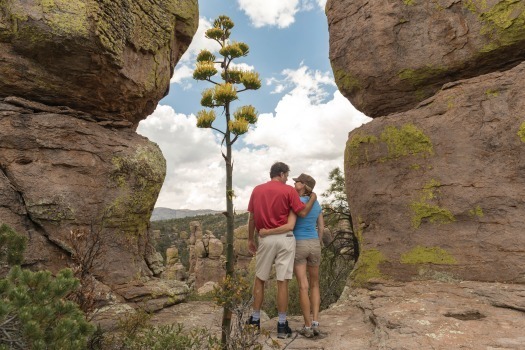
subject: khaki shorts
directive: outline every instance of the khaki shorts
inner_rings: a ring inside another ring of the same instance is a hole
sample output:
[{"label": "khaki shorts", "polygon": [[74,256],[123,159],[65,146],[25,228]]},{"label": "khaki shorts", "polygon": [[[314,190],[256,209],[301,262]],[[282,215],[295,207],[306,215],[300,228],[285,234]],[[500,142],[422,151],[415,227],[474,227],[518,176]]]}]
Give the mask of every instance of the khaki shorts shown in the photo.
[{"label": "khaki shorts", "polygon": [[321,247],[319,239],[307,239],[305,240],[297,240],[296,243],[295,265],[302,265],[306,264],[309,266],[319,266],[321,259]]},{"label": "khaki shorts", "polygon": [[263,281],[269,280],[272,264],[275,263],[276,277],[278,281],[288,280],[292,279],[296,242],[292,231],[281,234],[259,237],[259,244],[256,255],[256,277]]}]

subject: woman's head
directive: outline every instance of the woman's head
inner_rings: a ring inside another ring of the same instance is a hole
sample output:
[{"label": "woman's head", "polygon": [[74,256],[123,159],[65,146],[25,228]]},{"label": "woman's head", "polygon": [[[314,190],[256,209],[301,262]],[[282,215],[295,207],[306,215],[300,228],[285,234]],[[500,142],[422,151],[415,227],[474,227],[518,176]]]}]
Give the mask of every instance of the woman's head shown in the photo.
[{"label": "woman's head", "polygon": [[293,178],[296,184],[295,187],[299,194],[304,195],[310,195],[314,188],[316,183],[315,179],[309,175],[302,173],[297,178]]}]

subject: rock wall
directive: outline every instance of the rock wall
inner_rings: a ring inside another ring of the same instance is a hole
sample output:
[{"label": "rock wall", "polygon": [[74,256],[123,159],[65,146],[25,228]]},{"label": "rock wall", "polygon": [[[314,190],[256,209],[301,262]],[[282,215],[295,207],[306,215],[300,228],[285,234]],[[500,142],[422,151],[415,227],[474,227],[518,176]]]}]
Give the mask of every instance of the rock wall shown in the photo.
[{"label": "rock wall", "polygon": [[154,310],[182,300],[189,290],[183,283],[161,281],[155,278],[164,270],[160,256],[152,246],[149,228],[149,219],[164,179],[166,164],[158,146],[133,131],[138,122],[152,112],[160,99],[167,93],[174,66],[189,44],[198,24],[197,0],[124,1],[118,2],[89,0],[32,2],[13,0],[2,0],[0,15],[0,154],[0,223],[6,223],[29,239],[24,264],[30,268],[57,270],[74,264],[79,252],[88,249],[95,236],[101,247],[92,269],[106,303],[121,302],[145,303],[145,309]]},{"label": "rock wall", "polygon": [[525,118],[522,112],[525,106],[525,44],[525,3],[521,1],[480,1],[440,0],[426,1],[335,1],[329,0],[326,7],[330,34],[330,57],[338,86],[356,107],[376,119],[350,133],[345,152],[345,178],[349,202],[361,248],[361,255],[350,280],[351,286],[362,286],[376,279],[402,281],[433,279],[448,281],[468,280],[525,283],[525,242],[523,213],[525,209],[523,176],[525,169]]}]

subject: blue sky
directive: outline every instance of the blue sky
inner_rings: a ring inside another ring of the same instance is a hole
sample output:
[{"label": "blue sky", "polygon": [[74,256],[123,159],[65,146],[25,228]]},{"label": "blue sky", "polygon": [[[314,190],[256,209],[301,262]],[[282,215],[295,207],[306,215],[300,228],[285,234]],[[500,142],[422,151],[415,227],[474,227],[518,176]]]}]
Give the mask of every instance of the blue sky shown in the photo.
[{"label": "blue sky", "polygon": [[225,177],[224,162],[221,155],[220,138],[209,129],[197,129],[195,116],[200,109],[201,90],[211,87],[210,83],[193,80],[191,76],[196,56],[202,48],[218,52],[219,45],[203,36],[218,15],[228,15],[235,23],[230,39],[244,42],[250,46],[250,55],[235,61],[245,69],[258,71],[263,84],[259,90],[242,92],[238,106],[251,103],[259,111],[259,122],[236,142],[234,153],[234,188],[236,195],[234,202],[236,209],[245,210],[253,187],[269,179],[269,168],[276,161],[282,161],[290,165],[293,178],[303,172],[311,175],[318,181],[314,191],[320,194],[328,187],[328,172],[336,167],[343,167],[343,153],[348,132],[369,120],[352,106],[339,92],[334,82],[328,57],[328,26],[324,10],[325,0],[199,0],[200,16],[199,29],[190,47],[175,68],[168,96],[161,100],[154,113],[141,122],[137,131],[159,145],[167,162],[167,175],[156,205],[175,209],[206,209],[225,210]]}]

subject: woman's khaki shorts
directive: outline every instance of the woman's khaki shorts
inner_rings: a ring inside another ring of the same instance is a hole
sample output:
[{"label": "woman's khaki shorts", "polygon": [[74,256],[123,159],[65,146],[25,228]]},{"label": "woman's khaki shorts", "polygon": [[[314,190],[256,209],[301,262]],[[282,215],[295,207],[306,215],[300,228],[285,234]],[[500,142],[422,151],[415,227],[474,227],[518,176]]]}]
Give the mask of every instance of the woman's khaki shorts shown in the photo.
[{"label": "woman's khaki shorts", "polygon": [[321,259],[321,247],[319,239],[315,239],[297,240],[296,243],[295,265],[302,265],[306,264],[309,266],[319,266]]},{"label": "woman's khaki shorts", "polygon": [[292,231],[281,234],[259,237],[259,244],[256,255],[256,277],[264,281],[269,279],[273,263],[275,263],[276,277],[278,281],[288,280],[292,279],[296,242]]}]

